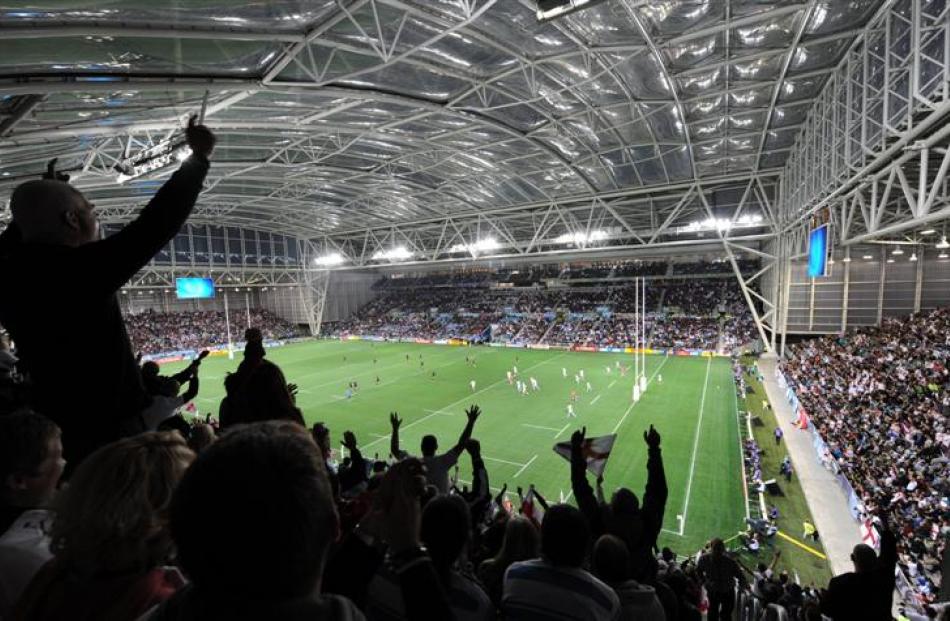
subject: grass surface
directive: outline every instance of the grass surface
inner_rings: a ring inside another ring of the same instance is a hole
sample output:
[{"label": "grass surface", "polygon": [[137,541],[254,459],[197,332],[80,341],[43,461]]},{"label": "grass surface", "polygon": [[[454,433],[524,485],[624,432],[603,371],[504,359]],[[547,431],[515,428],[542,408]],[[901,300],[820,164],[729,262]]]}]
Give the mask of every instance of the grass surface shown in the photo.
[{"label": "grass surface", "polygon": [[[661,543],[685,555],[699,549],[711,536],[731,536],[741,528],[745,517],[735,393],[729,359],[714,358],[646,356],[649,389],[636,405],[631,403],[632,371],[623,379],[614,367],[609,375],[604,367],[633,363],[632,355],[478,347],[459,347],[388,343],[317,341],[268,350],[268,358],[281,366],[289,382],[299,384],[298,402],[308,422],[323,421],[331,428],[333,442],[338,444],[345,429],[354,431],[366,456],[388,457],[389,412],[397,410],[404,421],[400,432],[402,447],[415,453],[424,434],[436,434],[442,451],[452,447],[465,424],[464,408],[476,402],[483,411],[473,434],[481,443],[493,490],[507,482],[509,490],[532,483],[552,503],[570,494],[569,464],[551,450],[556,441],[568,441],[573,430],[586,425],[588,436],[620,434],[605,471],[605,494],[622,485],[642,494],[646,478],[646,448],[642,435],[651,423],[660,431],[669,490]],[[199,410],[214,413],[223,394],[222,379],[239,361],[212,357],[202,364]],[[536,377],[542,390],[522,397],[507,383],[504,372],[516,365],[522,378]],[[577,418],[565,418],[571,388],[578,388]],[[574,372],[583,368],[593,390],[574,384]],[[460,458],[460,479],[471,479],[470,459]],[[351,400],[344,397],[347,383],[356,380],[360,390]],[[166,364],[162,373],[171,373],[184,365]],[[466,365],[466,355],[475,357],[476,368]],[[474,378],[477,390],[469,389]]]},{"label": "grass surface", "polygon": [[[813,521],[802,489],[794,473],[790,484],[779,473],[780,464],[787,453],[784,441],[776,447],[773,434],[776,424],[775,416],[772,411],[763,409],[762,401],[767,399],[764,388],[759,381],[746,375],[747,384],[752,390],[740,403],[740,409],[760,418],[764,425],[752,428],[754,436],[762,452],[762,470],[764,478],[777,478],[785,496],[766,496],[766,503],[775,505],[779,510],[781,516],[777,522],[780,531],[812,548],[824,553],[821,542],[803,541],[803,520]],[[794,578],[797,572],[800,582],[804,585],[826,586],[832,574],[828,562],[789,542],[777,538],[775,549],[781,551],[781,557],[776,566],[775,571],[787,570]],[[764,546],[758,557],[748,554],[742,554],[742,561],[751,568],[758,562],[771,563],[772,552]],[[746,359],[742,362],[747,365],[752,364],[752,359]]]}]

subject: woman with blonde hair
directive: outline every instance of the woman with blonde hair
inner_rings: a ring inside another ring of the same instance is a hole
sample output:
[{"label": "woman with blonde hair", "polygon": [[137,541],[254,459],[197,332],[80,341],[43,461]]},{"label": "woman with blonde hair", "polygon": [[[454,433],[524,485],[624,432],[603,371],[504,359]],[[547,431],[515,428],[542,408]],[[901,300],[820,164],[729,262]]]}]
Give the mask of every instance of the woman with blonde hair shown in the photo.
[{"label": "woman with blonde hair", "polygon": [[173,557],[173,545],[167,527],[169,502],[179,481],[195,456],[178,432],[151,432],[120,440],[97,450],[78,467],[68,487],[56,500],[56,516],[51,529],[51,550],[55,555],[33,579],[15,609],[13,620],[132,621],[173,594],[184,583],[177,570],[163,566]]},{"label": "woman with blonde hair", "polygon": [[532,521],[522,516],[515,516],[508,519],[501,548],[495,556],[482,562],[478,569],[478,576],[491,600],[496,606],[500,606],[503,592],[504,575],[510,565],[516,562],[539,558],[540,534]]}]

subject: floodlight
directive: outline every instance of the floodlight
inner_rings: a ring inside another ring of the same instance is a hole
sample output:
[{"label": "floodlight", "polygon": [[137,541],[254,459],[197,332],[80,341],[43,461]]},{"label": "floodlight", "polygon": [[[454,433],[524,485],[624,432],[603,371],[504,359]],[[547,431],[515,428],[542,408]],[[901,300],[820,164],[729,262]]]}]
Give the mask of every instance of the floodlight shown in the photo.
[{"label": "floodlight", "polygon": [[604,1],[605,0],[537,0],[537,8],[536,15],[539,22],[547,22],[582,9],[589,8]]}]

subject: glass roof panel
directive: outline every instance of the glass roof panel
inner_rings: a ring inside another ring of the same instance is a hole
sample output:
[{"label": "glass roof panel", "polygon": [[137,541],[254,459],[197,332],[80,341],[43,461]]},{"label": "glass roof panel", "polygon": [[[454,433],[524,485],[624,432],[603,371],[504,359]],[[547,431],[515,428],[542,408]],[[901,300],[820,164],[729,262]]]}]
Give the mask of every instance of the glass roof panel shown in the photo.
[{"label": "glass roof panel", "polygon": [[10,75],[29,73],[34,74],[118,73],[127,74],[164,72],[179,75],[218,75],[254,77],[262,73],[267,64],[274,60],[281,49],[280,44],[251,41],[114,37],[110,36],[88,36],[84,37],[57,37],[34,39],[8,38],[3,41],[3,53],[0,57],[0,73]]}]

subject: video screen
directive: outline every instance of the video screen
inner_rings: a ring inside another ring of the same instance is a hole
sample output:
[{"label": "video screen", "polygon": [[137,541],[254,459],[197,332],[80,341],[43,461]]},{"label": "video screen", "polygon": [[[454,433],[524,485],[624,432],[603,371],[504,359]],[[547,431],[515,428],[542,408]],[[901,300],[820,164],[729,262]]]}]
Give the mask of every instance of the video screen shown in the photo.
[{"label": "video screen", "polygon": [[813,278],[828,276],[827,269],[828,265],[827,261],[828,255],[828,224],[815,228],[810,234],[809,244],[808,277]]},{"label": "video screen", "polygon": [[176,291],[178,299],[192,299],[213,298],[215,294],[214,284],[211,278],[198,278],[189,277],[185,278],[176,278]]}]

